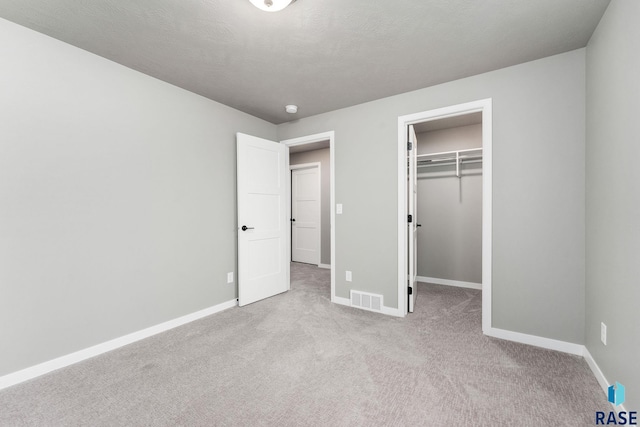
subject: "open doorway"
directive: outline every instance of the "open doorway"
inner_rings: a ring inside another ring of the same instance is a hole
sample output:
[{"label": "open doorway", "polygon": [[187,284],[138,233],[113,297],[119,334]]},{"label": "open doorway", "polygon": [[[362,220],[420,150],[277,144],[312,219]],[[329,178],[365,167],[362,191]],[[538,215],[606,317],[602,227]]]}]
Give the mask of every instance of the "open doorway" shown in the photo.
[{"label": "open doorway", "polygon": [[289,184],[289,212],[291,212],[290,243],[289,257],[291,261],[315,265],[319,268],[331,269],[331,301],[335,300],[335,232],[334,228],[335,212],[332,208],[335,204],[334,155],[334,131],[282,141],[280,142],[289,147],[289,165],[291,177]]},{"label": "open doorway", "polygon": [[487,334],[491,326],[491,99],[480,101],[399,117],[399,182],[398,251],[399,255],[398,288],[399,301],[406,301],[404,312],[412,311],[415,304],[419,304],[417,293],[417,281],[453,286],[482,288],[482,331]]},{"label": "open doorway", "polygon": [[418,227],[416,251],[416,261],[417,281],[426,283],[475,289],[481,289],[482,275],[482,112],[467,114],[415,124],[417,161],[416,169],[417,193],[417,206],[416,223]]}]

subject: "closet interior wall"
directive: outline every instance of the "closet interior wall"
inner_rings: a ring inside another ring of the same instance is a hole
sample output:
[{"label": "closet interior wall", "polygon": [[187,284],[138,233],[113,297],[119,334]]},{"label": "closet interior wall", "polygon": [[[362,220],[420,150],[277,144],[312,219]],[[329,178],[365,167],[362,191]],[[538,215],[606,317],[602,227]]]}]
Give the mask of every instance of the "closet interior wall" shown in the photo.
[{"label": "closet interior wall", "polygon": [[[417,246],[418,256],[418,279],[432,278],[448,281],[463,282],[481,287],[482,280],[482,162],[463,164],[461,168],[461,176],[457,178],[455,165],[418,167],[417,219],[420,224]],[[475,124],[445,129],[422,132],[417,135],[418,147],[418,155],[470,149],[482,147],[482,124]]]}]

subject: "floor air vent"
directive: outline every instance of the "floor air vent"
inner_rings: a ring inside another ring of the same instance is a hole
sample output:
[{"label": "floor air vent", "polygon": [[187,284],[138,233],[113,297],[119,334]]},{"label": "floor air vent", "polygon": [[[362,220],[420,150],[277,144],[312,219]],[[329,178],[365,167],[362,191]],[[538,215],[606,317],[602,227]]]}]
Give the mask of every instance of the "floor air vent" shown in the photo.
[{"label": "floor air vent", "polygon": [[381,312],[383,304],[383,296],[364,292],[351,290],[351,306],[363,309],[372,311]]}]

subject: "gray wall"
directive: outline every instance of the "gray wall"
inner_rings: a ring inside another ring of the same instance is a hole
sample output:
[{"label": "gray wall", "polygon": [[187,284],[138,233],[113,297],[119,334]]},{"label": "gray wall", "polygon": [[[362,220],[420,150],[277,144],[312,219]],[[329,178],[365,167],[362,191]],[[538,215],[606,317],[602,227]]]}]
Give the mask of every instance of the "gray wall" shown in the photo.
[{"label": "gray wall", "polygon": [[[334,130],[336,203],[344,204],[344,214],[336,216],[336,292],[338,297],[348,298],[350,288],[382,294],[386,306],[397,307],[397,179],[397,150],[398,116],[486,98],[493,98],[493,327],[576,343],[584,343],[584,223],[585,50],[575,51],[303,119],[277,126],[279,140]],[[353,282],[345,282],[345,270],[353,270]]]},{"label": "gray wall", "polygon": [[[640,110],[640,24],[640,2],[612,0],[587,48],[587,139],[586,162],[587,214],[586,234],[587,247],[586,288],[586,346],[609,382],[619,381],[627,387],[627,401],[625,405],[628,410],[638,410],[640,406],[640,370],[637,365],[640,352],[640,322],[638,318],[638,304],[640,300],[640,169],[636,166],[640,155],[640,121],[638,117]],[[600,321],[608,326],[608,342],[606,347],[600,341]]]},{"label": "gray wall", "polygon": [[294,153],[290,155],[290,164],[293,165],[316,162],[320,162],[321,176],[321,264],[331,265],[331,249],[330,208],[330,148],[315,150],[304,152]]},{"label": "gray wall", "polygon": [[[456,165],[418,168],[418,209],[417,220],[423,226],[418,229],[418,276],[477,283],[482,283],[482,163],[470,163],[461,167],[462,178],[458,178],[455,173]],[[424,154],[442,152],[482,147],[482,125],[470,125],[417,134],[418,154]]]},{"label": "gray wall", "polygon": [[275,126],[27,29],[0,19],[0,118],[0,343],[0,375],[10,373],[132,332],[236,298],[236,287],[226,283],[226,272],[235,271],[236,222],[235,213],[235,132],[239,131],[276,140]]}]

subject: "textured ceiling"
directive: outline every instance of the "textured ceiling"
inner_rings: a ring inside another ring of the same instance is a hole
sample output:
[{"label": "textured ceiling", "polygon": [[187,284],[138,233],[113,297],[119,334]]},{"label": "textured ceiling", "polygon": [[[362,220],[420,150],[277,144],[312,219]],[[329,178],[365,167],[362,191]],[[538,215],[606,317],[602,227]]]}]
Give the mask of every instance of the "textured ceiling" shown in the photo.
[{"label": "textured ceiling", "polygon": [[[274,123],[280,123],[564,52],[585,46],[610,0],[299,0],[280,13],[261,12],[246,0],[0,0],[0,16],[150,75]],[[293,116],[284,112],[284,105],[299,104],[299,112]]]}]

